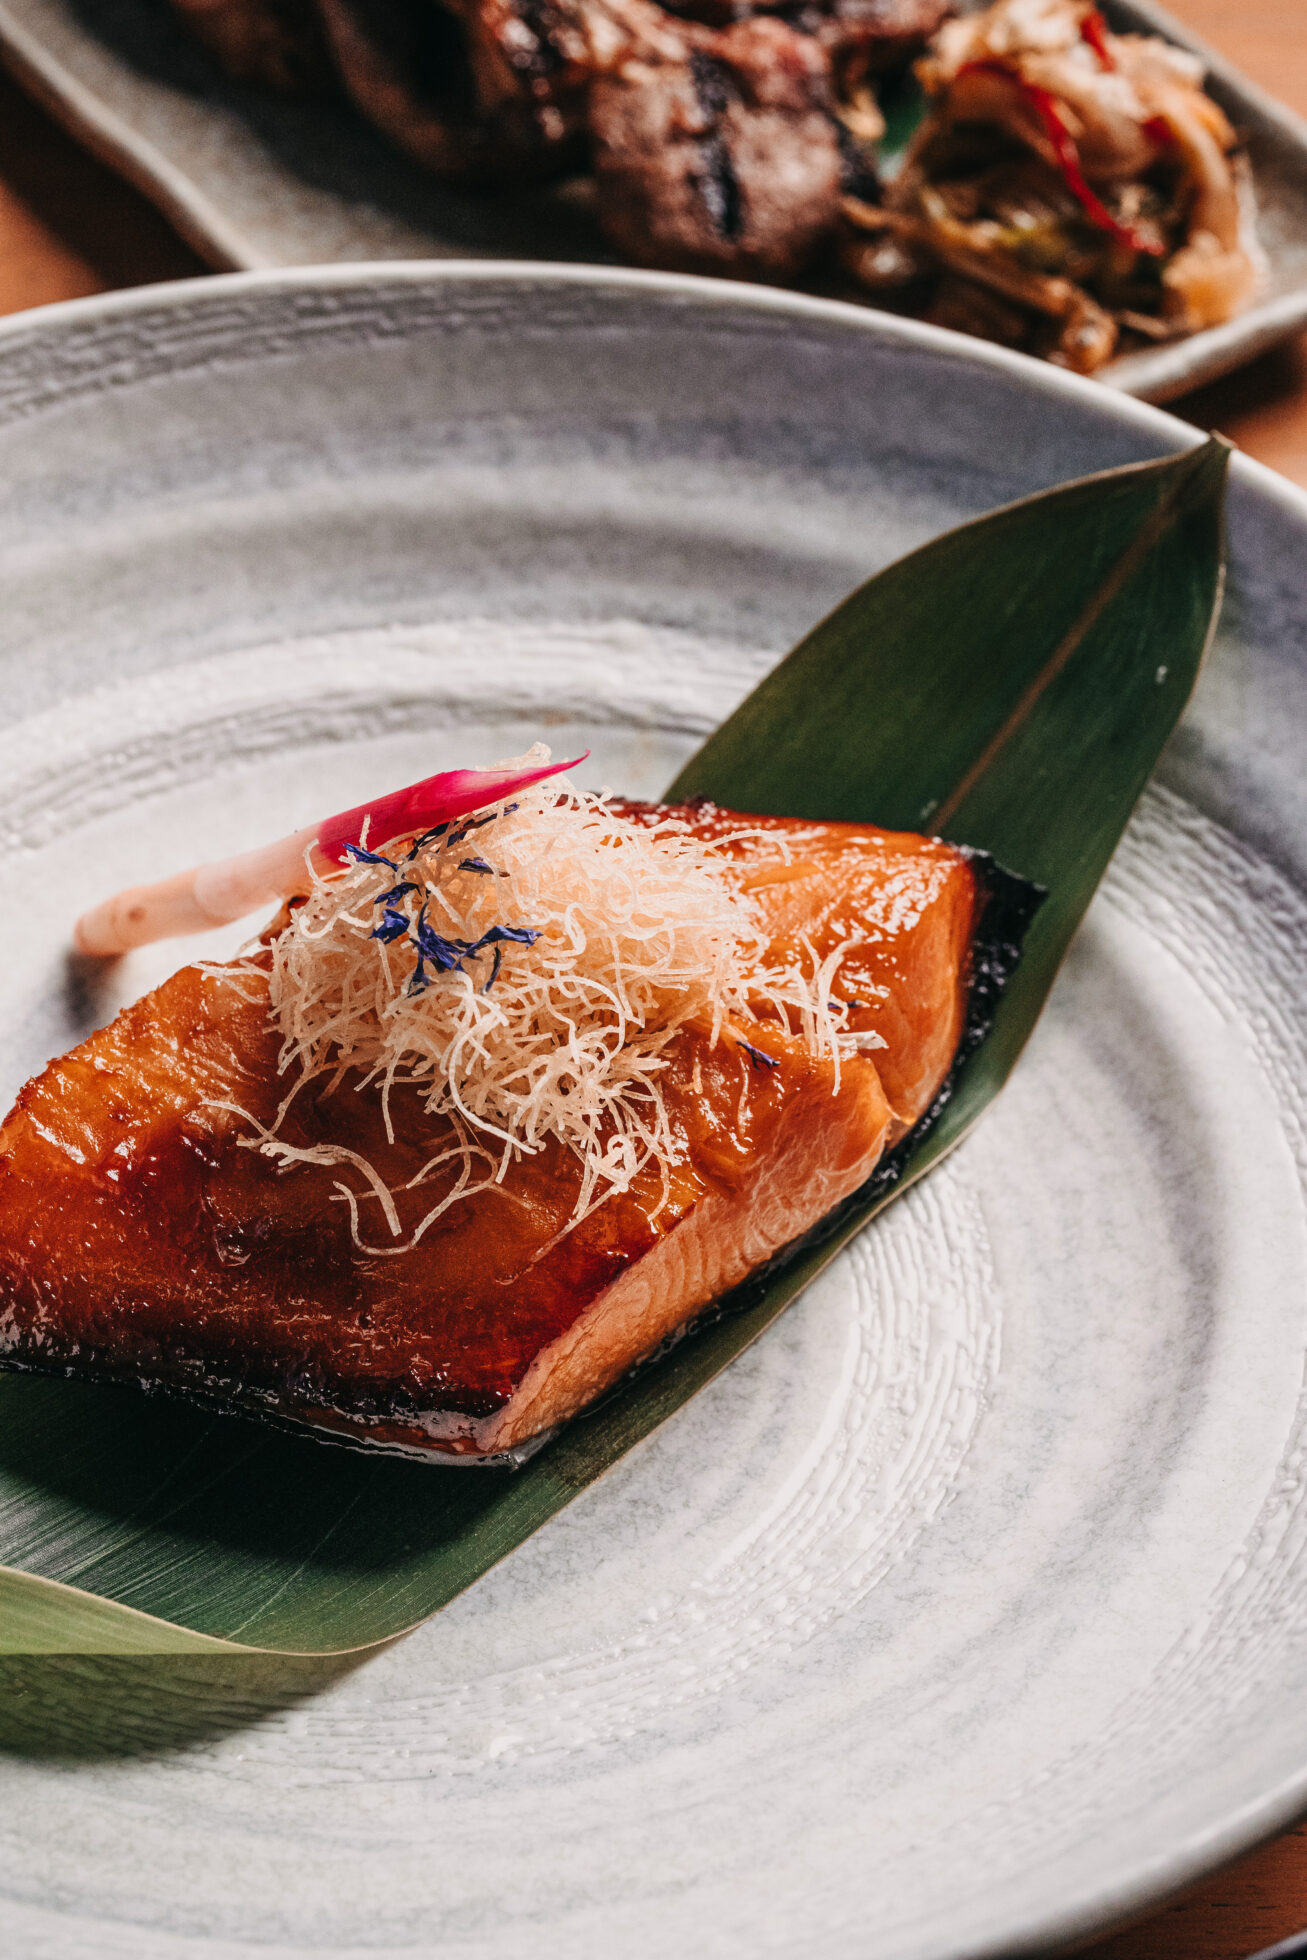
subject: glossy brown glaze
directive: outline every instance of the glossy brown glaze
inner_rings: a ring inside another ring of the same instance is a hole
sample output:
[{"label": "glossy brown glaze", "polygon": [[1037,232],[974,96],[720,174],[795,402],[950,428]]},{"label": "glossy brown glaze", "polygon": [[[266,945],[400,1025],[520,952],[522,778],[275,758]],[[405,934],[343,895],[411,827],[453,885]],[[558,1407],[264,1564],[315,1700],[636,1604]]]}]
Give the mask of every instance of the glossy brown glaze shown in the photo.
[{"label": "glossy brown glaze", "polygon": [[[762,821],[765,836],[725,846],[745,859],[781,953],[801,935],[820,953],[845,940],[850,1019],[880,1032],[888,1046],[844,1063],[840,1078],[775,1023],[730,1027],[716,1047],[689,1030],[678,1042],[665,1092],[680,1150],[665,1179],[653,1169],[551,1246],[572,1213],[580,1169],[560,1146],[516,1164],[502,1185],[454,1204],[411,1250],[396,1256],[380,1205],[358,1171],[312,1164],[282,1170],[247,1144],[286,1094],[265,999],[245,997],[251,987],[189,966],[26,1086],[0,1134],[0,1354],[14,1362],[193,1390],[312,1422],[361,1440],[478,1454],[505,1449],[574,1412],[711,1300],[815,1223],[868,1176],[882,1150],[920,1114],[947,1071],[960,1031],[975,900],[971,866],[950,846],[853,827]],[[394,1142],[387,1141],[377,1096],[344,1083],[328,1094],[315,1082],[298,1097],[278,1134],[293,1145],[343,1144],[374,1164],[396,1196],[406,1234],[442,1195],[449,1168],[404,1189],[449,1137],[412,1096],[393,1098]],[[720,837],[743,821],[701,806],[695,825]],[[353,1242],[343,1186],[355,1193],[366,1252]],[[790,862],[769,840],[783,834]]]}]

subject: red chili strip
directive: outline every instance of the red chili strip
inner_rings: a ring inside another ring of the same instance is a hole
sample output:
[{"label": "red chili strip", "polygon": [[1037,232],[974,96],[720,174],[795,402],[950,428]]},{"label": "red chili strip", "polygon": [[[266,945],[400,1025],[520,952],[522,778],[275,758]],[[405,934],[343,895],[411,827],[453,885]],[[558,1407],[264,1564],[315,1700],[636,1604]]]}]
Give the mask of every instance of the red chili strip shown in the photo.
[{"label": "red chili strip", "polygon": [[434,775],[418,783],[326,819],[319,828],[317,846],[324,856],[344,863],[346,845],[361,845],[365,822],[372,848],[377,849],[393,838],[419,833],[501,801],[532,785],[576,766],[588,756],[589,751],[574,760],[515,770],[458,770]]},{"label": "red chili strip", "polygon": [[1108,27],[1103,15],[1095,10],[1084,17],[1081,22],[1080,35],[1093,50],[1106,70],[1115,70],[1116,62],[1108,44]]},{"label": "red chili strip", "polygon": [[970,72],[1000,76],[1012,84],[1036,113],[1053,148],[1059,167],[1068,186],[1092,222],[1121,240],[1137,253],[1164,256],[1164,245],[1119,222],[1097,196],[1084,176],[1077,148],[1065,124],[1058,99],[1051,91],[1027,80],[1004,62],[986,59],[964,64],[955,80]]}]

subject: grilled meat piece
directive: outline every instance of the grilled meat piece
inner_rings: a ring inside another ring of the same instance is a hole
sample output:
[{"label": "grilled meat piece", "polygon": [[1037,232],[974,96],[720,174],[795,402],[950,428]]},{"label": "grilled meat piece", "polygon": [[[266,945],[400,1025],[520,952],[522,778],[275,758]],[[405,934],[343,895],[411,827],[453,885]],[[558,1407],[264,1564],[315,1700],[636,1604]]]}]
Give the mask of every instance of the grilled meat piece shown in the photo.
[{"label": "grilled meat piece", "polygon": [[776,19],[762,15],[715,33],[687,28],[685,46],[678,59],[632,60],[591,84],[590,115],[601,221],[616,246],[637,262],[668,268],[780,280],[799,274],[835,228],[843,180],[842,149],[830,108],[829,64],[819,44]]},{"label": "grilled meat piece", "polygon": [[939,28],[956,10],[952,0],[799,0],[784,12],[787,19],[819,40],[836,57],[859,50],[865,57],[865,72],[880,74],[899,69],[920,52]]},{"label": "grilled meat piece", "polygon": [[482,100],[494,101],[499,91],[514,90],[563,108],[580,123],[584,118],[584,92],[591,80],[632,59],[675,59],[682,46],[677,25],[654,0],[447,0],[464,27],[474,48],[483,50],[477,71],[482,80]]},{"label": "grilled meat piece", "polygon": [[860,48],[869,54],[871,71],[878,73],[900,67],[924,48],[928,40],[955,10],[953,0],[663,0],[670,13],[717,28],[766,13],[818,39],[831,53]]},{"label": "grilled meat piece", "polygon": [[173,0],[241,79],[278,83],[279,70],[271,50],[297,47],[335,80],[365,116],[406,152],[443,178],[486,186],[578,170],[586,164],[586,93],[591,77],[633,54],[672,52],[681,45],[667,33],[677,25],[651,0],[425,0]]},{"label": "grilled meat piece", "polygon": [[579,167],[584,157],[577,140],[582,123],[581,105],[560,88],[538,89],[505,58],[505,44],[514,45],[508,22],[521,17],[507,0],[487,0],[486,6],[468,7],[461,17],[437,4],[414,5],[413,0],[315,0],[342,85],[364,115],[416,160],[446,179],[487,185],[557,173]]},{"label": "grilled meat piece", "polygon": [[742,0],[678,0],[675,12],[646,0],[342,0],[175,0],[238,73],[273,80],[297,43],[320,64],[329,58],[341,84],[365,116],[417,160],[445,178],[487,185],[581,169],[592,147],[601,221],[616,246],[642,264],[779,280],[796,276],[836,233],[840,189],[864,193],[875,184],[869,149],[881,127],[870,78],[921,46],[948,8],[948,0],[784,0],[775,8]]},{"label": "grilled meat piece", "polygon": [[839,121],[832,112],[832,61],[850,98],[867,92],[866,76],[923,39],[943,0],[806,0],[789,21],[767,12],[716,29],[645,0],[398,0],[213,0],[210,11],[196,12],[201,0],[174,0],[203,24],[207,37],[244,75],[270,75],[241,50],[282,33],[284,7],[303,20],[303,46],[326,50],[345,89],[363,113],[409,153],[445,178],[488,184],[580,168],[592,139],[602,222],[616,244],[642,263],[779,279],[798,273],[835,229],[839,189],[866,187],[865,159],[856,148],[860,111]]},{"label": "grilled meat piece", "polygon": [[[500,1453],[575,1413],[713,1299],[809,1229],[866,1180],[882,1152],[927,1110],[950,1066],[965,1022],[971,947],[980,906],[974,864],[947,843],[851,825],[747,819],[754,836],[733,845],[781,960],[805,938],[820,956],[850,941],[836,984],[850,1026],[879,1034],[884,1046],[843,1059],[838,1073],[775,1020],[727,1026],[718,1044],[688,1028],[670,1051],[664,1091],[680,1151],[566,1231],[581,1174],[578,1161],[557,1142],[511,1166],[504,1180],[453,1204],[414,1247],[377,1258],[357,1248],[340,1185],[347,1180],[366,1225],[379,1211],[363,1173],[309,1162],[281,1171],[252,1148],[248,1116],[269,1124],[288,1085],[276,1072],[280,1039],[246,971],[238,984],[189,966],[26,1086],[0,1133],[0,1363],[188,1391],[227,1406],[276,1414],[358,1442],[466,1455]],[[406,1189],[448,1136],[411,1088],[392,1091],[389,1140],[378,1092],[316,1082],[294,1101],[279,1134],[294,1145],[344,1144],[381,1173],[409,1232],[441,1194],[443,1170]],[[740,821],[703,804],[689,810],[697,829],[717,839]]]}]

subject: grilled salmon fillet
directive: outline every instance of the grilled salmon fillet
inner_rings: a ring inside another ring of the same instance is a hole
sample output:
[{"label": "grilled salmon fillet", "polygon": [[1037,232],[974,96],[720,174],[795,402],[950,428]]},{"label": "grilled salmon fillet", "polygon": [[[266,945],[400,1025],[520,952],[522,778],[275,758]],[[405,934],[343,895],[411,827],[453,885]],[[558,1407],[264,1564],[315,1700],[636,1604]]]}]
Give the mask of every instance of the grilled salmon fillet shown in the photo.
[{"label": "grilled salmon fillet", "polygon": [[[973,860],[948,843],[861,826],[739,817],[700,802],[686,811],[695,829],[738,858],[778,955],[802,940],[819,955],[848,942],[837,983],[850,1025],[884,1043],[834,1065],[773,1022],[729,1023],[715,1046],[691,1028],[678,1034],[663,1089],[679,1151],[566,1231],[579,1188],[580,1165],[561,1143],[515,1163],[502,1183],[453,1204],[411,1250],[384,1257],[359,1250],[340,1187],[348,1184],[363,1217],[374,1204],[364,1175],[310,1162],[286,1171],[249,1147],[250,1117],[271,1124],[287,1085],[276,1073],[280,1039],[249,975],[188,966],[26,1085],[0,1132],[0,1363],[181,1391],[389,1449],[483,1458],[514,1449],[577,1412],[710,1303],[806,1233],[867,1180],[881,1156],[927,1112],[949,1072],[965,1024],[973,936],[984,896]],[[406,1232],[430,1209],[433,1187],[402,1188],[439,1149],[441,1125],[409,1090],[392,1093],[389,1139],[377,1093],[314,1082],[293,1104],[279,1134],[295,1145],[343,1144],[375,1167],[394,1194]]]}]

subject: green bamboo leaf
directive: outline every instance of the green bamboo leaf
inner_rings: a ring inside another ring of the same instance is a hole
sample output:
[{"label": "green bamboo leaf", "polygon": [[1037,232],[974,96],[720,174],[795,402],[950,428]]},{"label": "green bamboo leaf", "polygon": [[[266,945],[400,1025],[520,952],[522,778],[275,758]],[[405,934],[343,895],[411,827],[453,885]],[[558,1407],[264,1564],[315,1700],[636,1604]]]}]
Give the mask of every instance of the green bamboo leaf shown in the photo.
[{"label": "green bamboo leaf", "polygon": [[703,793],[737,809],[930,829],[983,850],[1049,891],[988,1036],[963,1065],[940,1122],[908,1152],[898,1184],[868,1192],[823,1239],[747,1290],[733,1312],[701,1330],[575,1423],[518,1472],[440,1468],[365,1456],[117,1389],[15,1376],[0,1386],[0,1652],[176,1653],[192,1648],[336,1654],[390,1638],[441,1607],[515,1547],[681,1405],[755,1338],[871,1215],[956,1142],[1002,1085],[1037,1018],[1066,948],[1191,688],[1219,606],[1225,447],[1216,440],[1176,458],[1106,473],[1019,503],[937,539],[864,584],[783,661],[680,773],[669,794]]},{"label": "green bamboo leaf", "polygon": [[1229,446],[1215,438],[1177,458],[1107,472],[1022,501],[947,534],[886,569],[843,602],[770,674],[681,771],[669,795],[707,794],[729,807],[928,830],[983,850],[1048,891],[990,1032],[915,1165],[917,1173],[951,1146],[1006,1078],[1037,1018],[1058,967],[1157,759],[1187,701],[1219,610],[1223,579],[1222,518]]}]

